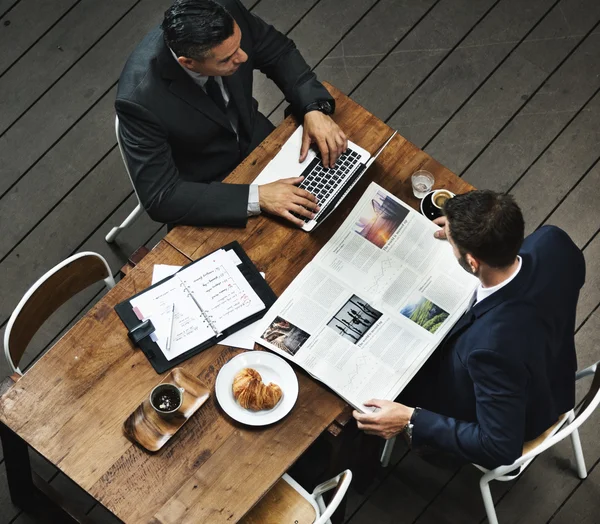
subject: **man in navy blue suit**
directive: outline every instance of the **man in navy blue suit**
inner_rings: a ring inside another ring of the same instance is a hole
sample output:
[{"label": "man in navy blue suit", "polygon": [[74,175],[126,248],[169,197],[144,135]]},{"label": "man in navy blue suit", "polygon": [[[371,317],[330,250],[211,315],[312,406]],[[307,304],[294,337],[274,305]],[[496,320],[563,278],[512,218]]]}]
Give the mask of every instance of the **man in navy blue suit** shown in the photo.
[{"label": "man in navy blue suit", "polygon": [[521,456],[524,443],[539,436],[574,406],[576,361],[574,334],[577,299],[585,278],[585,263],[581,252],[564,231],[554,226],[542,227],[524,239],[524,223],[521,211],[511,196],[487,191],[474,191],[446,201],[436,237],[449,241],[461,266],[481,280],[474,296],[474,303],[453,328],[433,355],[395,402],[376,400],[366,403],[379,408],[376,412],[365,414],[354,412],[359,428],[387,439],[403,432],[415,448],[427,446],[455,454],[465,460],[490,468],[511,463]]}]

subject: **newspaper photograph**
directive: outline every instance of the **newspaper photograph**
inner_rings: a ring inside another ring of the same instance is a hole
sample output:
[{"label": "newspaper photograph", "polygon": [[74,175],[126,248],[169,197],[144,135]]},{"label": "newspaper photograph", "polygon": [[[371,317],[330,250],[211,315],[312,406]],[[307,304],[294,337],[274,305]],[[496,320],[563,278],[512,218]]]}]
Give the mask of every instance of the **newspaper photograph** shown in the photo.
[{"label": "newspaper photograph", "polygon": [[289,286],[265,316],[257,332],[257,342],[293,361],[331,388],[357,409],[367,411],[363,403],[373,398],[394,400],[425,362],[466,309],[478,282],[460,267],[448,242],[434,238],[437,226],[373,182],[337,232]]}]

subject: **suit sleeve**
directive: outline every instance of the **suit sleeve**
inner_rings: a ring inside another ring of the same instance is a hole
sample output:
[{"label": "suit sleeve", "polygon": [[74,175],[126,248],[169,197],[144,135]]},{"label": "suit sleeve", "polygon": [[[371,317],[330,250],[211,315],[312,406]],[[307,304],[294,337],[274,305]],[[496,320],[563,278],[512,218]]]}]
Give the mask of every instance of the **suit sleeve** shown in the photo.
[{"label": "suit sleeve", "polygon": [[197,183],[184,180],[173,161],[171,149],[167,140],[167,133],[151,112],[134,102],[117,99],[116,108],[119,119],[119,129],[122,148],[133,183],[142,204],[153,220],[163,223],[199,226],[210,225],[245,226],[247,221],[249,186],[215,182],[211,183]]},{"label": "suit sleeve", "polygon": [[296,47],[293,41],[255,15],[250,12],[237,0],[235,1],[242,12],[250,29],[252,39],[254,44],[253,53],[254,66],[274,81],[284,94],[286,100],[290,103],[295,114],[302,115],[304,109],[308,104],[318,101],[330,101],[332,105],[336,103],[327,90],[318,80]]},{"label": "suit sleeve", "polygon": [[450,452],[472,462],[491,469],[503,465],[511,464],[521,455],[524,442],[526,407],[526,394],[528,383],[528,373],[523,363],[511,361],[499,352],[491,350],[477,350],[472,352],[468,362],[468,367],[475,389],[477,422],[466,422],[422,409],[417,418],[413,430],[413,446],[429,445]]}]

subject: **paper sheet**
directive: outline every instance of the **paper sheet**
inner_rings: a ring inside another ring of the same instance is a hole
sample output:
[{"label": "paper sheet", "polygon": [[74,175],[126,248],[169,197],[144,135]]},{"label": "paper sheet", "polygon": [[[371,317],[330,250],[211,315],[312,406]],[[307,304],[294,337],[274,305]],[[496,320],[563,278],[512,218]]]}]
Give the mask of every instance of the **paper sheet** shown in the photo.
[{"label": "paper sheet", "polygon": [[166,265],[160,264],[156,264],[153,269],[152,284],[154,284],[172,275],[178,271],[183,266]]},{"label": "paper sheet", "polygon": [[[259,322],[255,322],[224,339],[220,343],[224,345],[251,350],[254,348],[254,330]],[[183,266],[156,264],[153,269],[152,285],[176,273]],[[241,261],[234,251],[230,249],[227,253],[237,265],[241,264]],[[261,276],[265,279],[265,274],[261,272]]]}]

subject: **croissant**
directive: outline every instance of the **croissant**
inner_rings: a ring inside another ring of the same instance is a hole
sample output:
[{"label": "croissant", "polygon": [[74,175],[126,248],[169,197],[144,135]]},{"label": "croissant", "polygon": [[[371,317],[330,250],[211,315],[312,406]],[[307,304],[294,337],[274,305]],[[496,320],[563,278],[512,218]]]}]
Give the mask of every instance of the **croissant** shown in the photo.
[{"label": "croissant", "polygon": [[279,401],[283,394],[281,389],[278,385],[271,383],[265,385],[259,372],[251,368],[245,368],[236,374],[234,378],[232,387],[234,397],[243,408],[255,411],[267,409],[272,409]]}]

